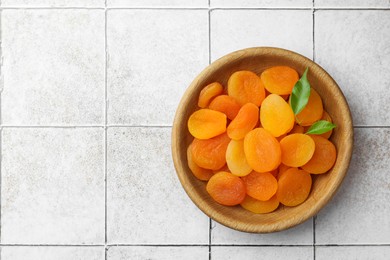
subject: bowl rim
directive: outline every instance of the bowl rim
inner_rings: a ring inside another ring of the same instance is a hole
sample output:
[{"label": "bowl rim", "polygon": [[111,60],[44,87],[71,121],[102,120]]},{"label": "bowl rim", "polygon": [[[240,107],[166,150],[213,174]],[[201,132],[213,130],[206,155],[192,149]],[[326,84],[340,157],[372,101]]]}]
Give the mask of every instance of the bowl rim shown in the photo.
[{"label": "bowl rim", "polygon": [[[340,88],[332,77],[319,65],[310,59],[302,55],[292,51],[275,47],[251,47],[232,52],[225,55],[210,64],[200,72],[187,88],[181,99],[176,111],[172,127],[171,146],[172,157],[176,173],[183,188],[192,201],[202,212],[215,221],[227,227],[240,231],[251,233],[268,233],[281,231],[295,226],[304,222],[318,213],[335,195],[347,173],[351,161],[354,139],[352,115],[349,108],[346,98]],[[179,160],[179,142],[176,137],[180,134],[179,122],[180,116],[186,108],[186,101],[185,97],[193,93],[197,88],[198,82],[206,75],[215,73],[220,67],[230,61],[247,58],[254,55],[268,55],[285,56],[289,56],[299,63],[303,63],[308,65],[312,71],[315,70],[332,83],[334,90],[337,91],[340,98],[339,106],[342,106],[348,119],[346,123],[348,134],[346,134],[347,144],[344,160],[344,164],[340,167],[340,173],[337,177],[332,190],[323,197],[316,199],[317,203],[311,208],[304,215],[289,222],[284,222],[275,226],[269,227],[266,225],[253,225],[249,226],[238,221],[234,224],[222,214],[214,209],[206,203],[204,203],[199,199],[195,189],[189,185],[188,181],[185,177],[186,173],[181,173],[180,165],[183,163]]]}]

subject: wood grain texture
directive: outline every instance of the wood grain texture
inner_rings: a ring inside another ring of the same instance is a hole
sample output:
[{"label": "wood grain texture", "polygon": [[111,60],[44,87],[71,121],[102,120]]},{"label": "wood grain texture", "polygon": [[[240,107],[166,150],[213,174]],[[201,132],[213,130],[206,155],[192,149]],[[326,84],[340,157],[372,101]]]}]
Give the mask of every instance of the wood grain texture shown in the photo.
[{"label": "wood grain texture", "polygon": [[[353,149],[353,127],[351,114],[344,95],[336,83],[325,70],[315,63],[302,55],[283,49],[267,47],[256,47],[237,51],[227,55],[212,63],[197,76],[185,92],[177,109],[172,131],[172,154],[176,172],[183,187],[191,199],[203,212],[216,221],[228,227],[245,232],[258,233],[266,233],[279,231],[290,228],[305,221],[314,215],[329,202],[336,192],[347,173]],[[337,127],[332,134],[331,141],[335,144],[338,154],[334,167],[327,173],[313,177],[313,184],[311,192],[307,200],[303,203],[295,207],[287,207],[281,206],[274,212],[267,214],[254,214],[238,206],[232,207],[223,206],[215,202],[208,194],[206,190],[206,182],[199,181],[193,175],[187,165],[186,150],[193,138],[189,133],[187,127],[187,121],[190,115],[197,109],[197,99],[202,88],[208,84],[217,81],[226,87],[229,76],[234,72],[240,70],[250,70],[258,74],[268,68],[277,65],[287,65],[297,70],[301,76],[305,69],[309,66],[308,78],[312,86],[322,98],[325,110],[329,113]]]}]

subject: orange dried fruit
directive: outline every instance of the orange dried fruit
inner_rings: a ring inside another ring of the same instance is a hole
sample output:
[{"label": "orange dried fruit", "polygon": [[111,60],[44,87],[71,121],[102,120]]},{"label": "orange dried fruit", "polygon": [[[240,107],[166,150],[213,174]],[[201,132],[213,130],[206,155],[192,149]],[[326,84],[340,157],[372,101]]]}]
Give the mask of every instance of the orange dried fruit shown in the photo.
[{"label": "orange dried fruit", "polygon": [[210,169],[205,169],[200,167],[193,161],[192,154],[192,145],[190,145],[187,150],[187,157],[188,165],[191,171],[194,175],[194,176],[200,180],[204,181],[208,181],[214,174]]},{"label": "orange dried fruit", "polygon": [[261,80],[267,90],[271,93],[281,95],[290,95],[295,84],[299,80],[299,76],[297,71],[287,66],[276,66],[268,69],[262,72],[261,76]]},{"label": "orange dried fruit", "polygon": [[221,84],[217,82],[213,82],[202,89],[199,95],[198,104],[198,106],[201,108],[207,108],[213,98],[219,95],[223,92],[223,87]]},{"label": "orange dried fruit", "polygon": [[239,140],[244,138],[247,133],[253,129],[256,125],[258,121],[259,117],[259,110],[257,106],[252,103],[246,103],[246,104],[242,106],[237,115],[231,122],[227,128],[227,133],[230,138],[234,140]]},{"label": "orange dried fruit", "polygon": [[295,123],[295,119],[294,114],[290,106],[283,98],[275,94],[271,94],[265,98],[261,106],[260,111],[260,120],[263,127],[265,129],[273,135],[273,136],[278,137],[289,132],[293,127]]},{"label": "orange dried fruit", "polygon": [[244,183],[241,178],[234,175],[228,172],[218,172],[210,178],[206,186],[206,190],[215,201],[223,205],[232,206],[240,204],[244,199],[246,195],[246,191]]},{"label": "orange dried fruit", "polygon": [[240,103],[234,98],[230,96],[226,95],[219,95],[212,100],[209,106],[209,109],[215,110],[224,113],[231,121],[235,118],[239,111],[241,107]]},{"label": "orange dried fruit", "polygon": [[221,169],[226,163],[226,153],[227,147],[230,141],[230,139],[225,132],[224,134],[214,137],[210,139],[203,140],[195,138],[192,143],[191,149],[192,153],[192,158],[195,163],[200,167],[207,169],[216,170]]},{"label": "orange dried fruit", "polygon": [[248,164],[257,172],[268,172],[273,170],[277,168],[281,162],[281,158],[282,154],[280,145],[276,138],[263,128],[256,128],[251,131],[245,136],[244,141],[244,149]]},{"label": "orange dried fruit", "polygon": [[315,144],[313,140],[310,136],[303,134],[292,134],[288,135],[280,141],[280,145],[282,153],[281,159],[282,163],[287,166],[294,167],[299,167],[307,163],[312,157],[314,153],[315,148]]},{"label": "orange dried fruit", "polygon": [[250,71],[247,71],[237,71],[231,75],[228,81],[228,95],[234,97],[242,106],[248,103],[252,103],[256,105],[256,106],[260,106],[265,97],[265,92],[264,87],[259,76],[254,73]]},{"label": "orange dried fruit", "polygon": [[252,169],[247,162],[244,151],[244,141],[242,140],[231,140],[227,148],[226,155],[226,161],[229,169],[231,173],[237,176],[244,176],[249,174],[252,170]]},{"label": "orange dried fruit", "polygon": [[240,205],[245,209],[254,213],[259,214],[269,213],[277,209],[279,205],[279,202],[276,196],[277,195],[275,195],[268,200],[266,201],[262,201],[252,198],[248,194]]},{"label": "orange dried fruit", "polygon": [[226,115],[220,112],[209,109],[201,109],[196,111],[189,117],[188,124],[188,128],[191,135],[198,139],[208,139],[214,137],[223,133],[226,131],[226,127],[227,121]]},{"label": "orange dried fruit", "polygon": [[311,189],[312,181],[311,175],[307,172],[303,170],[299,170],[298,168],[291,168],[285,172],[281,175],[278,181],[278,189],[276,195],[280,203],[287,206],[296,206],[304,202],[307,198],[309,194]]},{"label": "orange dried fruit", "polygon": [[302,166],[302,169],[310,173],[315,174],[321,174],[326,172],[332,168],[336,160],[337,155],[336,154],[336,149],[333,143],[321,136],[311,135],[311,137],[315,143],[315,149],[314,153],[312,157],[306,164]]},{"label": "orange dried fruit", "polygon": [[242,179],[245,184],[246,189],[246,193],[250,196],[258,200],[265,201],[269,200],[273,196],[274,196],[277,190],[278,186],[276,178],[272,174],[268,172],[263,172],[261,173],[253,171],[248,175],[243,177]]},{"label": "orange dried fruit", "polygon": [[308,100],[308,102],[301,112],[296,115],[296,122],[302,126],[307,126],[311,125],[317,121],[322,118],[323,112],[323,106],[321,98],[314,88],[310,88],[310,96]]}]

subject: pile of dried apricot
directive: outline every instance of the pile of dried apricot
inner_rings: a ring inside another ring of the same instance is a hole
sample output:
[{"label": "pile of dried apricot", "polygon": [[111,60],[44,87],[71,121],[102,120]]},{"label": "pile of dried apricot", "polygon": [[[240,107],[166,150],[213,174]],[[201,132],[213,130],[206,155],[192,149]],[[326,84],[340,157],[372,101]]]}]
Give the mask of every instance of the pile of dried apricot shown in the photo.
[{"label": "pile of dried apricot", "polygon": [[305,202],[311,190],[312,182],[311,174],[324,174],[332,168],[336,160],[336,148],[329,139],[335,126],[329,114],[324,110],[321,96],[311,87],[307,77],[308,68],[300,79],[297,71],[287,66],[277,66],[264,70],[260,76],[250,71],[237,71],[231,75],[225,89],[219,82],[214,82],[204,87],[200,93],[198,101],[199,109],[190,116],[188,122],[188,129],[194,139],[187,149],[188,166],[196,178],[207,182],[206,190],[215,201],[223,205],[230,206],[240,205],[253,213],[267,213],[276,210],[280,203],[286,206],[295,206]]}]

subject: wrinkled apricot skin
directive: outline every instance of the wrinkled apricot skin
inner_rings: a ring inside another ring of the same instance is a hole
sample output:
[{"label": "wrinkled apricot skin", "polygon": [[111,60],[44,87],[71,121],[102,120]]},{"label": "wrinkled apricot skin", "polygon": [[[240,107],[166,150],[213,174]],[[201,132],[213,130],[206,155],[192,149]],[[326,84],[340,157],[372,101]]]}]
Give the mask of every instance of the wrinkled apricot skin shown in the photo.
[{"label": "wrinkled apricot skin", "polygon": [[276,66],[265,70],[261,75],[261,80],[265,87],[267,91],[274,94],[283,95],[290,95],[295,84],[299,79],[298,72],[293,69],[287,66]]},{"label": "wrinkled apricot skin", "polygon": [[264,99],[265,97],[265,90],[260,78],[254,73],[250,71],[237,71],[231,75],[228,81],[228,95],[235,98],[239,102],[241,106],[245,105],[247,103],[252,103],[259,107]]},{"label": "wrinkled apricot skin", "polygon": [[307,198],[310,192],[312,183],[312,179],[310,174],[303,170],[299,170],[298,168],[291,168],[285,172],[281,175],[278,181],[278,189],[276,195],[279,202],[286,206],[296,206],[304,202]]},{"label": "wrinkled apricot skin", "polygon": [[310,173],[315,174],[320,174],[325,173],[330,170],[333,166],[336,160],[337,155],[336,154],[336,149],[333,143],[321,136],[312,135],[311,137],[315,143],[315,149],[314,153],[312,157],[306,164],[302,166],[302,169]]},{"label": "wrinkled apricot skin", "polygon": [[299,167],[307,163],[312,157],[314,153],[315,148],[315,144],[313,140],[310,136],[303,134],[292,134],[288,135],[280,141],[280,145],[282,154],[281,162],[287,166],[294,167]]},{"label": "wrinkled apricot skin", "polygon": [[244,139],[244,149],[248,164],[252,167],[251,168],[258,172],[268,172],[273,170],[277,168],[281,162],[282,153],[280,145],[276,138],[267,131],[262,128],[256,128],[247,134]]},{"label": "wrinkled apricot skin", "polygon": [[294,114],[290,106],[283,98],[275,94],[271,94],[265,98],[260,109],[260,120],[263,127],[265,129],[273,135],[273,136],[278,137],[289,132],[293,127],[295,123],[295,119]]},{"label": "wrinkled apricot skin", "polygon": [[269,172],[265,172],[261,173],[252,171],[249,175],[248,175],[242,178],[245,184],[247,194],[252,197],[258,200],[265,201],[269,200],[272,196],[274,196],[276,192],[278,187],[276,178],[270,173]]},{"label": "wrinkled apricot skin", "polygon": [[237,100],[234,99],[234,98],[227,95],[219,95],[213,99],[209,106],[209,109],[215,110],[224,113],[231,121],[235,118],[239,111],[241,107]]},{"label": "wrinkled apricot skin", "polygon": [[213,82],[202,89],[199,95],[198,104],[198,106],[201,108],[207,108],[213,98],[219,95],[223,92],[223,87],[221,84],[217,82]]},{"label": "wrinkled apricot skin", "polygon": [[257,200],[247,195],[243,201],[240,205],[245,209],[254,213],[258,214],[262,214],[269,213],[277,209],[279,205],[279,202],[276,196],[274,196],[268,200],[267,201],[263,201]]},{"label": "wrinkled apricot skin", "polygon": [[196,111],[189,117],[188,124],[188,128],[191,135],[198,139],[208,139],[214,137],[223,133],[226,131],[226,127],[227,121],[226,115],[220,112],[209,109],[201,109]]},{"label": "wrinkled apricot skin", "polygon": [[208,181],[214,173],[211,170],[202,168],[197,165],[193,160],[192,155],[192,149],[191,145],[190,145],[187,150],[187,159],[189,168],[196,178],[202,181]]},{"label": "wrinkled apricot skin", "polygon": [[278,173],[276,177],[278,180],[282,174],[286,171],[292,167],[287,166],[282,163],[282,165],[281,163],[278,169]]},{"label": "wrinkled apricot skin", "polygon": [[299,113],[296,116],[296,122],[302,126],[307,126],[311,125],[317,121],[320,120],[323,114],[323,106],[321,98],[317,92],[312,88],[310,90],[310,96],[307,104],[303,110]]},{"label": "wrinkled apricot skin", "polygon": [[212,176],[206,186],[207,191],[214,200],[220,204],[227,206],[232,206],[240,204],[244,199],[246,195],[246,191],[244,183],[240,178],[228,172],[219,172]]},{"label": "wrinkled apricot skin", "polygon": [[231,173],[237,176],[244,176],[249,174],[252,170],[252,169],[248,164],[245,156],[244,149],[244,144],[243,140],[235,141],[237,140],[231,140],[228,146],[226,153],[226,161],[229,169]]},{"label": "wrinkled apricot skin", "polygon": [[256,125],[258,121],[259,117],[259,110],[257,106],[251,103],[248,103],[241,107],[241,108],[234,120],[232,121],[231,122],[227,128],[227,133],[230,138],[234,140],[240,140],[244,138],[247,133],[253,129]]},{"label": "wrinkled apricot skin", "polygon": [[191,146],[192,156],[193,161],[200,167],[207,169],[216,170],[221,169],[226,163],[226,153],[227,147],[231,139],[225,133],[220,135],[213,138],[204,140],[198,139],[194,139]]}]

